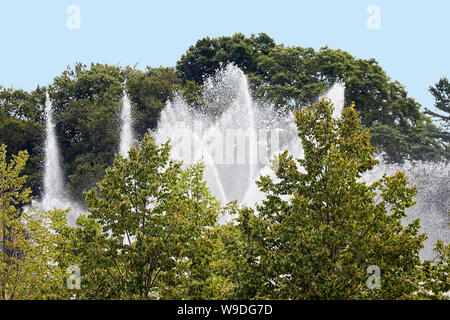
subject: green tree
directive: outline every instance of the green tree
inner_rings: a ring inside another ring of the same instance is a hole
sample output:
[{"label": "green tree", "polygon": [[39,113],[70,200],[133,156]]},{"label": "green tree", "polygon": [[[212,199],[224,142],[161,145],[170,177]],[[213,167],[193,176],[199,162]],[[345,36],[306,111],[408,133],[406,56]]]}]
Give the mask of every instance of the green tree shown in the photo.
[{"label": "green tree", "polygon": [[[343,50],[335,50],[325,47],[315,51],[311,48],[277,46],[266,55],[258,57],[258,73],[250,78],[253,87],[257,96],[264,100],[272,101],[278,107],[292,107],[300,105],[310,104],[336,81],[343,81],[346,86],[345,99],[347,106],[353,102],[361,115],[361,123],[366,127],[371,129],[372,137],[372,144],[386,153],[386,161],[399,162],[405,159],[435,159],[437,153],[442,157],[443,148],[434,135],[435,129],[433,123],[417,128],[425,121],[420,111],[420,105],[413,99],[409,97],[404,87],[398,82],[392,81],[385,72],[374,59],[358,59]],[[423,134],[410,134],[419,131]]]},{"label": "green tree", "polygon": [[187,81],[183,83],[172,68],[148,68],[145,72],[129,67],[114,66],[103,64],[92,64],[88,67],[79,63],[72,69],[68,68],[59,76],[55,78],[53,83],[49,88],[49,94],[53,102],[57,136],[61,147],[65,174],[68,178],[68,188],[72,196],[78,200],[82,200],[82,194],[91,188],[103,178],[106,168],[113,163],[115,153],[118,149],[120,130],[120,112],[125,87],[132,104],[132,114],[136,138],[139,142],[149,130],[155,129],[159,116],[160,111],[174,92],[179,91],[184,94],[189,102],[193,102],[198,98],[199,88],[194,81]]},{"label": "green tree", "polygon": [[316,53],[313,48],[291,47],[285,47],[281,45],[274,48],[266,55],[261,55],[258,60],[258,72],[254,75],[249,76],[251,83],[257,97],[273,103],[279,108],[287,107],[292,108],[296,105],[301,105],[309,103],[313,101],[329,87],[331,83],[325,79],[321,79],[319,73],[319,66],[315,60]]},{"label": "green tree", "polygon": [[446,159],[450,159],[450,83],[446,77],[444,77],[437,83],[433,86],[428,89],[432,94],[434,96],[436,109],[441,112],[436,112],[426,109],[425,113],[433,117],[441,126],[434,131],[434,135],[435,139],[441,142],[445,151],[444,156]]},{"label": "green tree", "polygon": [[325,47],[317,51],[311,48],[304,48],[299,46],[287,47],[275,44],[274,40],[265,34],[253,35],[247,38],[239,33],[230,37],[206,38],[199,40],[195,45],[190,47],[177,63],[176,70],[183,81],[192,80],[199,84],[203,83],[205,77],[211,76],[219,69],[229,63],[234,63],[247,74],[251,88],[256,98],[272,103],[279,108],[293,108],[298,105],[311,104],[336,81],[344,81],[346,86],[345,96],[347,106],[354,102],[361,115],[363,125],[372,130],[372,144],[386,153],[386,161],[398,162],[408,159],[433,160],[440,158],[446,154],[445,148],[436,135],[436,128],[433,123],[428,122],[420,111],[420,104],[410,97],[404,87],[398,82],[391,80],[375,59],[358,59],[343,50],[335,50]]},{"label": "green tree", "polygon": [[158,147],[150,136],[146,135],[143,140],[140,149],[132,148],[128,158],[116,157],[113,167],[107,169],[105,178],[98,184],[98,189],[94,188],[86,194],[86,201],[90,215],[80,217],[77,222],[79,227],[71,230],[65,229],[67,242],[64,246],[65,265],[79,263],[83,275],[81,292],[78,297],[92,299],[129,299],[206,298],[214,292],[212,275],[208,272],[210,263],[208,258],[213,247],[212,228],[216,223],[220,209],[220,203],[211,196],[203,179],[203,167],[199,163],[182,170],[181,163],[170,160],[170,147],[168,143]]},{"label": "green tree", "polygon": [[77,199],[82,199],[83,192],[88,190],[96,184],[103,176],[106,168],[112,164],[115,154],[118,150],[120,129],[120,112],[125,76],[120,67],[100,64],[92,64],[89,69],[85,65],[77,64],[74,69],[68,69],[55,79],[53,84],[49,88],[49,94],[53,103],[56,132],[60,146],[64,171],[68,179],[68,188],[73,196]]},{"label": "green tree", "polygon": [[[308,299],[390,299],[411,298],[422,289],[419,284],[422,273],[422,265],[418,254],[427,235],[418,235],[419,220],[402,227],[401,218],[405,217],[405,209],[413,205],[413,200],[416,190],[407,186],[408,182],[405,175],[399,172],[368,185],[360,180],[361,175],[378,163],[373,157],[374,148],[370,145],[370,133],[360,125],[360,118],[353,106],[344,109],[341,120],[332,119],[332,104],[326,100],[295,112],[298,133],[304,148],[304,159],[293,159],[286,151],[278,157],[277,179],[262,176],[257,184],[267,197],[257,208],[257,212],[244,208],[239,216],[239,225],[246,261],[238,276],[240,287],[236,294],[242,298]],[[366,282],[368,278],[367,269],[372,264],[381,270],[380,289],[369,289]],[[442,273],[443,267],[437,267]]]},{"label": "green tree", "polygon": [[422,267],[420,280],[422,281],[420,291],[416,293],[418,298],[431,299],[449,299],[450,291],[450,244],[445,245],[441,240],[438,240],[435,248],[436,257],[431,261],[425,261]]},{"label": "green tree", "polygon": [[66,296],[67,292],[64,287],[65,271],[56,263],[58,235],[52,231],[65,225],[65,216],[66,212],[58,210],[51,211],[27,210],[18,209],[23,205],[31,201],[31,189],[24,187],[27,176],[21,174],[25,167],[28,156],[27,152],[20,152],[11,159],[8,164],[6,158],[6,147],[3,143],[0,147],[0,289],[0,299],[11,300],[36,299],[56,299]]},{"label": "green tree", "polygon": [[42,193],[42,168],[43,156],[42,147],[44,139],[44,124],[45,122],[43,113],[45,98],[44,90],[38,88],[34,91],[30,93],[19,89],[8,89],[0,87],[0,144],[4,144],[8,146],[11,154],[16,154],[21,150],[28,150],[29,156],[24,172],[28,177],[26,182],[26,186],[31,188],[34,194],[38,196]]},{"label": "green tree", "polygon": [[147,67],[146,72],[129,68],[127,71],[127,90],[134,107],[133,111],[134,127],[134,131],[138,140],[141,140],[148,131],[156,128],[160,113],[168,99],[172,98],[174,93],[178,91],[183,93],[189,103],[195,103],[199,96],[199,88],[194,81],[188,80],[183,85],[181,80],[173,69],[164,67],[154,68]]},{"label": "green tree", "polygon": [[180,77],[183,81],[192,80],[198,84],[202,84],[206,77],[214,75],[217,70],[229,63],[234,63],[246,73],[249,74],[257,72],[257,60],[260,55],[268,54],[271,48],[275,48],[275,42],[267,34],[263,33],[256,35],[252,34],[248,39],[242,33],[237,33],[232,36],[225,36],[212,39],[208,37],[198,40],[196,44],[190,47],[177,63],[176,69]]},{"label": "green tree", "polygon": [[446,77],[442,77],[434,86],[430,86],[429,90],[434,97],[435,101],[435,108],[445,114],[437,113],[427,109],[426,113],[430,115],[443,122],[444,127],[448,129],[450,128],[450,83]]}]

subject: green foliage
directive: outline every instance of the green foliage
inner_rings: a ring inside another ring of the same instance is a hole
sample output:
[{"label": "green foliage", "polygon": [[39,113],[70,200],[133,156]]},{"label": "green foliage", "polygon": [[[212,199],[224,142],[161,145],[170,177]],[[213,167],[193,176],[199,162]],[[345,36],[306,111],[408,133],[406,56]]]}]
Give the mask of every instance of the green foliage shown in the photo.
[{"label": "green foliage", "polygon": [[78,223],[79,227],[69,232],[69,240],[64,247],[74,259],[71,263],[79,263],[84,277],[79,298],[99,299],[209,298],[211,289],[211,275],[208,271],[213,243],[210,233],[218,218],[220,203],[211,196],[203,179],[203,167],[199,163],[182,170],[181,163],[170,160],[170,147],[167,143],[157,147],[150,136],[146,135],[142,142],[140,151],[132,147],[128,158],[116,157],[113,167],[107,169],[105,178],[98,184],[98,189],[92,189],[86,195],[86,202],[91,215],[79,217]]},{"label": "green foliage", "polygon": [[[448,279],[450,246],[438,240],[435,260],[421,263],[418,254],[427,235],[418,235],[419,220],[403,227],[399,220],[405,216],[405,209],[413,205],[415,189],[407,187],[407,177],[401,172],[368,185],[359,181],[360,176],[376,164],[368,131],[360,126],[357,112],[351,107],[344,110],[342,120],[332,119],[332,104],[324,100],[317,104],[296,113],[296,120],[306,159],[294,159],[285,152],[278,157],[276,179],[261,177],[258,184],[267,197],[255,212],[248,208],[239,209],[234,202],[223,208],[210,194],[203,179],[203,164],[196,164],[183,169],[180,162],[171,160],[169,142],[158,147],[149,135],[145,136],[139,150],[132,146],[127,159],[117,155],[113,167],[107,169],[103,180],[85,195],[90,215],[80,215],[74,228],[66,224],[66,212],[59,210],[50,211],[20,210],[21,205],[31,201],[31,189],[23,187],[27,177],[21,175],[28,157],[27,152],[21,152],[6,162],[6,146],[0,146],[0,290],[2,299],[307,299],[446,299],[450,286]],[[71,291],[65,288],[66,268],[74,265],[81,267],[81,290]],[[381,269],[381,288],[368,289],[366,268],[373,264]],[[216,224],[220,215],[238,213],[238,220],[222,225]]]},{"label": "green foliage", "polygon": [[49,89],[50,96],[53,102],[57,133],[62,151],[65,174],[68,178],[68,187],[71,194],[77,199],[81,200],[83,192],[87,191],[103,178],[106,168],[112,165],[115,153],[118,148],[120,129],[120,113],[125,86],[133,106],[132,113],[136,137],[139,142],[148,131],[155,128],[159,117],[159,112],[175,91],[182,91],[190,101],[194,101],[198,94],[198,88],[193,81],[189,81],[182,85],[181,81],[171,68],[149,68],[144,72],[128,67],[124,68],[100,64],[92,64],[89,69],[85,65],[77,64],[74,69],[68,69],[60,76],[55,78],[54,82]]},{"label": "green foliage", "polygon": [[426,109],[425,113],[431,116],[442,126],[438,129],[434,130],[434,134],[433,136],[436,140],[441,141],[442,145],[445,150],[445,157],[450,160],[450,83],[446,77],[439,80],[440,81],[433,86],[428,89],[434,97],[435,101],[435,107],[440,112],[436,112]]},{"label": "green foliage", "polygon": [[441,113],[434,112],[427,109],[426,113],[431,115],[436,118],[437,118],[443,122],[444,127],[450,128],[450,83],[446,77],[444,77],[438,81],[435,86],[430,87],[429,90],[435,98],[435,106]]},{"label": "green foliage", "polygon": [[[156,128],[160,112],[167,101],[177,92],[181,92],[192,106],[201,103],[201,85],[206,77],[210,76],[230,62],[240,67],[248,76],[252,91],[257,99],[270,102],[281,108],[310,104],[336,81],[344,81],[346,86],[346,104],[354,102],[362,118],[362,124],[371,130],[372,138],[371,143],[386,153],[386,161],[400,162],[406,159],[439,160],[450,157],[450,137],[448,132],[435,126],[428,115],[435,116],[435,113],[422,114],[418,103],[409,97],[405,89],[400,83],[392,81],[374,59],[358,59],[343,50],[336,50],[325,47],[318,50],[296,46],[290,47],[275,44],[274,40],[264,33],[247,37],[239,33],[232,36],[202,39],[188,49],[178,62],[175,69],[162,67],[154,68],[148,67],[144,72],[134,68],[98,64],[84,65],[79,63],[55,78],[53,84],[46,88],[38,88],[30,93],[20,90],[0,88],[0,142],[7,144],[14,154],[23,149],[30,151],[30,158],[24,172],[29,176],[27,183],[38,197],[42,192],[43,148],[45,124],[43,114],[46,89],[54,102],[57,135],[62,151],[64,169],[69,194],[77,200],[83,200],[82,194],[103,177],[105,169],[112,164],[119,140],[121,100],[125,86],[132,103],[132,111],[135,137],[139,142],[147,132]],[[445,112],[448,108],[448,81],[444,78],[429,90],[435,95],[437,108]]]},{"label": "green foliage", "polygon": [[258,60],[258,71],[256,75],[250,77],[257,96],[272,102],[279,107],[292,107],[299,104],[309,103],[315,99],[329,87],[330,83],[320,82],[318,71],[318,66],[315,60],[316,53],[312,48],[292,47],[277,46],[266,55],[261,55]]},{"label": "green foliage", "polygon": [[123,89],[124,75],[119,67],[97,64],[92,64],[88,70],[85,65],[77,64],[73,70],[69,69],[63,72],[61,76],[55,78],[53,85],[49,89],[49,95],[53,102],[56,130],[63,160],[65,173],[68,178],[68,186],[72,194],[80,198],[83,192],[91,188],[102,177],[107,166],[111,165],[118,147],[120,124],[119,118]]},{"label": "green foliage", "polygon": [[[374,59],[358,59],[343,50],[335,50],[325,47],[317,51],[311,48],[278,46],[267,34],[253,35],[249,38],[239,33],[230,37],[206,38],[199,40],[195,46],[191,46],[177,63],[177,72],[184,81],[191,80],[201,84],[204,78],[214,74],[216,70],[228,63],[235,63],[248,75],[254,95],[259,99],[273,103],[280,108],[311,104],[336,81],[344,81],[346,86],[346,104],[355,103],[357,109],[361,114],[363,125],[372,130],[372,144],[386,153],[386,161],[398,162],[408,159],[417,159],[432,160],[446,156],[445,146],[436,139],[436,127],[421,114],[419,104],[407,95],[405,88],[399,83],[390,79],[385,72]],[[420,132],[420,134],[410,134],[413,132]]]},{"label": "green foliage", "polygon": [[[450,159],[448,124],[450,82],[444,77],[431,89],[439,112],[420,113],[420,106],[398,82],[392,81],[374,59],[358,59],[343,50],[284,47],[263,33],[246,37],[241,34],[225,37],[201,39],[182,56],[175,69],[147,67],[146,71],[103,64],[76,65],[55,78],[52,85],[30,92],[0,87],[0,144],[8,144],[14,156],[7,156],[5,145],[0,148],[0,291],[2,299],[67,299],[73,296],[64,286],[65,268],[77,264],[81,266],[82,287],[73,297],[84,299],[251,299],[255,298],[310,299],[442,299],[449,290],[449,246],[438,240],[435,260],[420,262],[418,254],[426,235],[418,235],[419,221],[403,227],[400,222],[416,191],[408,187],[405,174],[399,173],[368,185],[359,181],[360,175],[375,165],[373,145],[386,153],[389,161]],[[331,103],[324,101],[296,112],[296,119],[306,158],[297,161],[284,152],[277,160],[277,178],[262,177],[257,184],[268,197],[256,210],[242,208],[236,221],[223,225],[216,225],[220,214],[238,212],[235,202],[223,207],[212,197],[203,180],[203,166],[199,163],[183,170],[181,163],[170,160],[170,144],[157,145],[146,132],[156,128],[159,115],[166,102],[180,91],[193,106],[199,102],[201,85],[206,78],[231,61],[247,74],[255,98],[272,103],[279,108],[309,105],[336,81],[346,82],[346,103],[355,105],[345,109],[341,120],[331,119]],[[54,105],[57,136],[70,192],[78,200],[85,191],[89,215],[81,215],[75,227],[65,225],[65,211],[22,210],[31,200],[31,191],[39,196],[42,190],[45,89],[49,92]],[[132,147],[128,158],[117,157],[120,123],[119,117],[124,87],[130,97],[137,141],[143,140],[139,149]],[[381,289],[372,291],[366,287],[368,265],[377,265],[381,270]],[[434,125],[431,117],[441,122],[441,128]]]},{"label": "green foliage", "polygon": [[183,85],[181,80],[172,68],[153,68],[147,67],[147,71],[143,72],[138,70],[129,69],[127,77],[127,91],[134,106],[133,114],[134,124],[134,131],[138,140],[141,140],[150,129],[155,129],[159,118],[159,114],[167,101],[172,97],[173,93],[178,91],[183,93],[188,102],[193,102],[198,99],[199,91],[199,87],[192,81],[188,81]]},{"label": "green foliage", "polygon": [[[375,165],[369,132],[360,126],[360,119],[353,106],[345,109],[341,121],[331,118],[333,108],[330,102],[323,100],[319,103],[296,112],[296,123],[304,149],[305,159],[294,159],[286,152],[279,156],[276,180],[266,176],[260,178],[258,185],[268,198],[257,209],[257,214],[251,209],[243,208],[239,218],[239,227],[244,247],[239,253],[246,262],[238,273],[236,294],[241,298],[300,299],[399,299],[412,298],[420,289],[419,280],[422,274],[422,266],[418,255],[426,236],[418,235],[419,225],[418,219],[403,227],[400,219],[406,216],[405,209],[412,206],[416,190],[408,187],[406,176],[399,172],[390,177],[386,176],[371,185],[358,181],[361,175]],[[366,282],[369,276],[366,272],[369,265],[377,265],[381,271],[381,289],[368,289]],[[442,273],[443,268],[435,265]]]},{"label": "green foliage", "polygon": [[21,150],[28,150],[29,154],[27,165],[24,169],[24,173],[29,177],[25,185],[31,188],[34,194],[40,194],[42,187],[42,164],[43,160],[42,147],[44,139],[44,123],[43,114],[45,98],[43,90],[39,88],[31,93],[28,93],[22,90],[8,89],[0,87],[0,144],[4,144],[9,146],[11,154],[16,154]]},{"label": "green foliage", "polygon": [[57,254],[58,235],[51,231],[65,225],[65,212],[58,210],[51,211],[23,210],[18,209],[22,205],[31,202],[31,189],[24,187],[27,176],[21,174],[25,167],[28,156],[27,152],[20,152],[11,159],[8,164],[6,157],[6,147],[3,143],[0,147],[0,288],[0,299],[9,300],[38,299],[52,299],[61,298],[64,294],[64,271],[54,262]]},{"label": "green foliage", "polygon": [[421,278],[422,284],[419,292],[416,293],[418,298],[427,299],[449,299],[450,287],[450,264],[449,266],[450,258],[450,244],[445,245],[441,240],[438,240],[434,249],[436,256],[433,261],[425,261],[422,267]]},{"label": "green foliage", "polygon": [[260,33],[258,36],[252,35],[249,39],[239,32],[230,37],[225,36],[212,39],[208,37],[197,41],[196,45],[190,47],[177,63],[176,69],[182,80],[193,80],[198,84],[202,84],[206,77],[214,75],[217,70],[229,63],[234,63],[246,73],[251,74],[257,72],[257,60],[260,55],[264,55],[268,53],[270,49],[275,47],[274,41],[264,33]]}]

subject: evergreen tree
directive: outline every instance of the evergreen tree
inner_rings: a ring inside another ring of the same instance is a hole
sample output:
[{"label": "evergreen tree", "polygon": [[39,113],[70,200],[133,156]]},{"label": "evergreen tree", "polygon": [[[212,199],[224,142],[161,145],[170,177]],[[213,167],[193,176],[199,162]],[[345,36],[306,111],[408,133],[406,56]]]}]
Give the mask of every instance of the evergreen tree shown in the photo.
[{"label": "evergreen tree", "polygon": [[429,90],[434,97],[436,110],[437,109],[443,113],[438,113],[427,109],[426,113],[431,115],[442,122],[443,126],[448,130],[450,129],[450,83],[446,77],[441,78],[435,85],[430,87]]}]

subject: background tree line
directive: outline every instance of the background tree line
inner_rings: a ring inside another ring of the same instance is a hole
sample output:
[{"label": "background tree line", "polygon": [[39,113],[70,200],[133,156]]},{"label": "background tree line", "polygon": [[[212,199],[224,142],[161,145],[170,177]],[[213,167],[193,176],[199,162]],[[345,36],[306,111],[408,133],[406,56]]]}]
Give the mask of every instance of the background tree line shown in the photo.
[{"label": "background tree line", "polygon": [[[400,83],[391,80],[374,59],[358,59],[346,52],[325,47],[317,51],[310,48],[280,46],[266,34],[253,35],[249,37],[239,34],[231,36],[201,39],[187,50],[174,67],[148,68],[144,71],[116,65],[93,64],[89,65],[77,64],[56,77],[51,85],[28,92],[18,89],[0,88],[0,143],[5,143],[13,154],[21,150],[28,150],[30,157],[25,170],[29,178],[26,183],[38,197],[42,192],[42,183],[45,91],[47,90],[54,104],[56,128],[62,156],[64,170],[70,195],[79,200],[83,200],[83,193],[95,185],[104,175],[105,169],[113,164],[114,154],[118,150],[120,123],[119,117],[123,90],[127,90],[133,106],[134,131],[139,142],[148,131],[156,127],[160,111],[175,91],[181,91],[192,104],[200,103],[200,90],[204,80],[218,69],[232,61],[248,75],[252,91],[256,99],[272,103],[279,108],[291,108],[295,106],[310,104],[332,84],[338,80],[346,83],[346,105],[354,102],[361,115],[363,126],[372,132],[371,143],[387,154],[387,161],[398,162],[408,159],[437,161],[450,158],[450,136],[448,131],[449,93],[448,81],[445,77],[430,89],[436,100],[436,108],[444,112],[420,111],[420,104],[410,97]],[[432,122],[432,117],[441,120],[441,127]]]}]

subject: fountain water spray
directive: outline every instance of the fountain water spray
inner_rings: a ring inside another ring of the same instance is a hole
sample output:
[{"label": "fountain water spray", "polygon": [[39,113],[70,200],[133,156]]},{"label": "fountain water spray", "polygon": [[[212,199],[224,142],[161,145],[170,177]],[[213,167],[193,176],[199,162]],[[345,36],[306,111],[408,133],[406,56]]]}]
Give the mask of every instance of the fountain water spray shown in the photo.
[{"label": "fountain water spray", "polygon": [[[286,150],[296,159],[301,159],[304,157],[302,144],[297,134],[297,127],[294,118],[293,112],[282,113],[281,115],[276,113],[273,107],[269,107],[259,107],[259,116],[269,122],[272,132],[275,130],[281,131],[283,127],[287,142],[280,145],[282,148],[278,150],[272,150],[270,158],[274,159],[274,156]],[[256,175],[249,185],[249,188],[245,194],[243,202],[248,205],[252,205],[256,203],[260,203],[266,197],[259,189],[255,182],[261,175],[266,176],[266,175],[270,176],[273,180],[277,180],[272,163],[259,169]],[[319,99],[325,98],[331,100],[334,106],[334,110],[332,116],[337,119],[340,118],[345,102],[345,83],[337,82],[322,96]],[[299,166],[299,170],[302,171],[302,167]]]},{"label": "fountain water spray", "polygon": [[47,92],[46,93],[45,109],[46,127],[45,154],[44,175],[44,195],[42,204],[47,210],[52,204],[53,200],[58,199],[63,199],[64,182],[60,162],[60,154],[55,133],[55,126],[53,122],[53,109],[52,102]]},{"label": "fountain water spray", "polygon": [[[162,112],[155,135],[156,143],[162,143],[170,139],[173,149],[172,155],[187,165],[202,159],[205,164],[205,176],[208,186],[216,197],[223,202],[235,199],[248,205],[253,205],[263,199],[264,195],[259,190],[255,182],[261,174],[269,174],[271,170],[271,160],[273,156],[287,149],[297,158],[302,157],[303,153],[292,111],[276,110],[272,105],[255,102],[251,95],[247,78],[239,68],[231,64],[206,81],[203,90],[204,105],[200,108],[195,109],[189,106],[180,95],[176,95],[173,101],[169,101]],[[325,95],[337,105],[336,116],[340,116],[344,101],[343,95],[345,87],[339,82]]]},{"label": "fountain water spray", "polygon": [[399,171],[403,172],[407,175],[410,186],[416,187],[418,193],[414,200],[417,203],[412,207],[406,209],[407,217],[402,219],[402,223],[410,223],[414,220],[420,218],[420,233],[426,233],[428,237],[424,244],[424,249],[421,250],[420,255],[421,259],[430,259],[434,258],[433,249],[437,239],[441,240],[445,243],[450,243],[449,215],[447,213],[450,207],[450,163],[438,162],[406,161],[401,164],[388,164],[384,163],[382,155],[377,158],[381,162],[370,171],[364,173],[362,180],[368,183],[372,183],[382,178],[384,173],[390,176]]},{"label": "fountain water spray", "polygon": [[133,141],[132,123],[131,106],[130,100],[125,89],[122,100],[121,119],[122,125],[120,137],[119,154],[123,157],[128,158],[128,152]]},{"label": "fountain water spray", "polygon": [[64,191],[64,180],[60,160],[60,153],[57,141],[53,119],[53,104],[47,92],[46,94],[45,109],[46,129],[44,174],[43,185],[44,193],[41,201],[33,201],[32,206],[37,207],[42,210],[64,209],[72,208],[68,215],[68,221],[70,224],[74,224],[78,215],[82,210],[79,206],[73,203],[66,198]]},{"label": "fountain water spray", "polygon": [[341,82],[337,82],[325,93],[326,94],[319,99],[324,98],[330,99],[333,103],[334,109],[332,116],[333,118],[338,119],[340,118],[345,104],[345,84]]},{"label": "fountain water spray", "polygon": [[[162,143],[171,138],[172,156],[183,161],[185,166],[202,159],[205,163],[205,180],[213,195],[223,202],[235,200],[242,204],[253,206],[263,200],[264,196],[255,184],[255,180],[261,175],[269,175],[276,179],[270,160],[277,154],[286,150],[295,158],[303,158],[303,151],[292,112],[277,110],[271,105],[256,102],[252,99],[246,76],[241,70],[231,64],[224,69],[205,81],[203,94],[204,106],[195,109],[188,105],[179,94],[173,100],[169,101],[162,112],[155,135],[156,143]],[[407,162],[402,165],[381,163],[371,171],[364,174],[362,180],[370,183],[381,177],[382,173],[392,174],[399,169],[406,173],[412,185],[416,185],[418,189],[417,204],[407,210],[408,217],[402,222],[406,223],[416,218],[421,217],[421,232],[426,232],[429,236],[420,257],[428,259],[432,257],[432,248],[438,237],[446,243],[450,243],[450,231],[447,225],[449,221],[448,212],[450,195],[450,164],[438,163],[425,163]],[[345,84],[337,82],[323,95],[334,103],[333,118],[340,118],[345,102]]]}]

